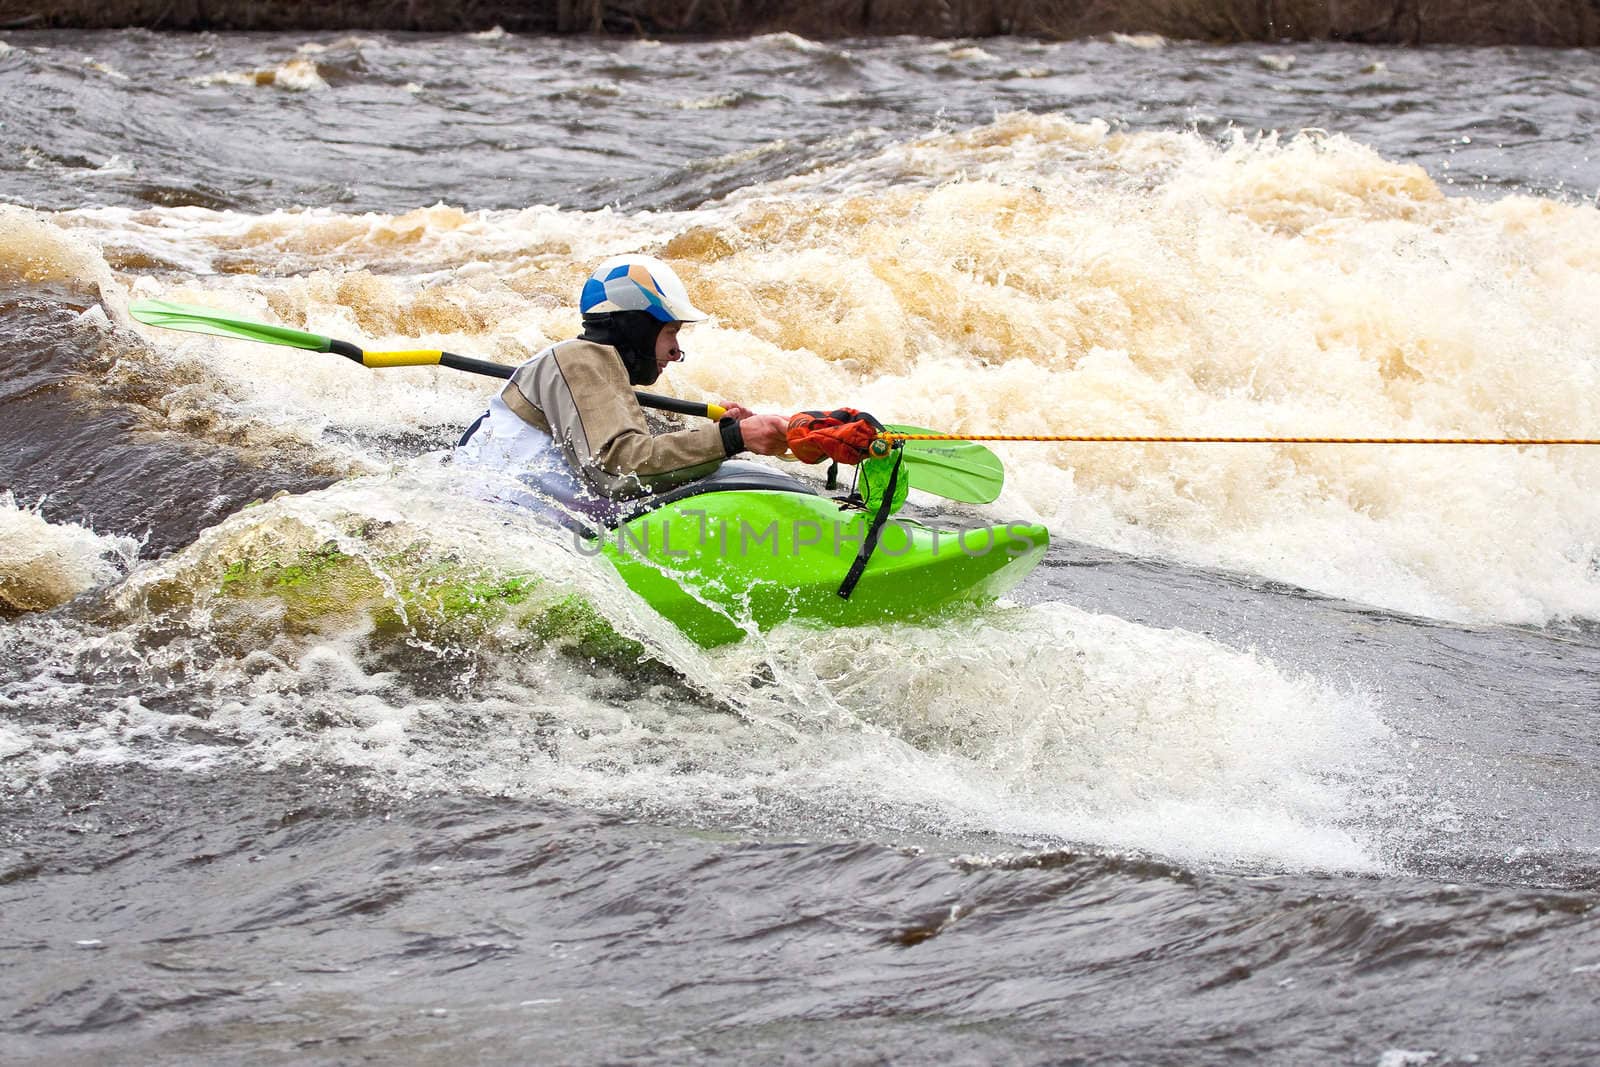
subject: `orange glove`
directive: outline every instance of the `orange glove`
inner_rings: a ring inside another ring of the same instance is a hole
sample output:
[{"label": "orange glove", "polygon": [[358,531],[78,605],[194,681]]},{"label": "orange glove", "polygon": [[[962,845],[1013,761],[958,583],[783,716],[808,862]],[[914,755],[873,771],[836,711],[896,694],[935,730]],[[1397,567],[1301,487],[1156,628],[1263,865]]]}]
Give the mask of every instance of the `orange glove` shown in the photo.
[{"label": "orange glove", "polygon": [[788,448],[803,462],[814,463],[829,458],[844,464],[856,464],[869,455],[870,449],[884,425],[871,415],[851,408],[841,408],[830,411],[806,411],[791,416],[787,433]]}]

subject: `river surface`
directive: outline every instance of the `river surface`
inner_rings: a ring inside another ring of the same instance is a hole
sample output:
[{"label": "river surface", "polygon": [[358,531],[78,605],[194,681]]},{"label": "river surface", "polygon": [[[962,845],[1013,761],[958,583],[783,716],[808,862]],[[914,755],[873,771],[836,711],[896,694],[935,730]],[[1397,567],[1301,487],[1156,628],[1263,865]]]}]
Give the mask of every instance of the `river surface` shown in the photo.
[{"label": "river surface", "polygon": [[1600,161],[1592,155],[1600,70],[1590,52],[1190,45],[1140,38],[1070,43],[757,39],[687,44],[468,36],[0,34],[0,1061],[45,1063],[666,1062],[1584,1064],[1600,1053],[1600,451],[1572,448],[1005,444],[1006,491],[982,509],[912,500],[935,519],[1047,524],[1051,554],[1006,602],[944,621],[821,632],[792,624],[713,651],[695,647],[565,539],[477,500],[444,456],[489,393],[483,379],[431,369],[368,371],[328,355],[147,328],[127,316],[140,297],[197,303],[384,348],[435,347],[512,364],[577,331],[577,287],[606,254],[644,250],[671,260],[710,314],[658,389],[780,412],[845,404],[954,432],[1600,437]]}]

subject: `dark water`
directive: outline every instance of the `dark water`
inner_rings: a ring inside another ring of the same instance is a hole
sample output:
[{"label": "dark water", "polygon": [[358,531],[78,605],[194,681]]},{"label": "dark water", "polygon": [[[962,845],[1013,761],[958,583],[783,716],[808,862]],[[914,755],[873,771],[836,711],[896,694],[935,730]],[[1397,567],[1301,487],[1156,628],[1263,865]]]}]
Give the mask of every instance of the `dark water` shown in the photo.
[{"label": "dark water", "polygon": [[[1259,575],[1096,547],[1065,532],[1010,608],[943,627],[806,635],[716,656],[687,651],[573,578],[635,648],[435,625],[346,619],[340,605],[217,596],[215,574],[249,535],[352,539],[398,574],[381,527],[422,530],[469,561],[512,535],[435,495],[421,456],[448,443],[453,423],[403,418],[310,438],[287,433],[276,381],[236,389],[237,422],[183,398],[218,386],[198,369],[160,364],[136,336],[85,313],[105,296],[87,274],[40,279],[12,247],[0,307],[0,484],[50,520],[143,539],[131,578],[109,580],[64,607],[0,621],[0,1059],[25,1063],[678,1062],[1581,1064],[1600,1058],[1600,629],[1582,618],[1462,623],[1377,608]],[[0,61],[0,199],[30,209],[214,207],[254,216],[296,206],[401,213],[439,201],[472,208],[678,210],[1012,110],[1108,119],[1133,131],[1326,128],[1491,200],[1513,189],[1573,205],[1600,187],[1589,149],[1597,70],[1588,53],[982,43],[981,53],[917,39],[823,47],[785,38],[691,45],[383,36],[305,41],[302,37],[10,34]],[[116,286],[211,275],[127,219],[104,245]],[[217,73],[277,71],[301,53],[323,87],[195,83]],[[281,490],[290,493],[244,533],[223,519]]]},{"label": "dark water", "polygon": [[[397,35],[157,35],[135,32],[94,35],[13,33],[0,65],[9,116],[0,134],[0,197],[11,203],[54,209],[102,204],[234,207],[250,211],[312,204],[395,212],[441,200],[464,206],[690,207],[758,181],[865,155],[923,130],[970,127],[1011,109],[1102,119],[1135,130],[1194,128],[1210,136],[1308,128],[1351,133],[1389,158],[1429,164],[1443,182],[1471,188],[1518,189],[1591,199],[1600,193],[1600,161],[1593,158],[1590,130],[1600,115],[1600,73],[1588,51],[1440,48],[1212,47],[1184,43],[1149,50],[1112,43],[1041,44],[1001,38],[968,48],[918,40],[823,45],[784,37],[685,45],[505,37],[485,39]],[[284,88],[245,95],[218,75],[254,77],[258,71],[283,87],[313,76],[335,91],[329,95]]]}]

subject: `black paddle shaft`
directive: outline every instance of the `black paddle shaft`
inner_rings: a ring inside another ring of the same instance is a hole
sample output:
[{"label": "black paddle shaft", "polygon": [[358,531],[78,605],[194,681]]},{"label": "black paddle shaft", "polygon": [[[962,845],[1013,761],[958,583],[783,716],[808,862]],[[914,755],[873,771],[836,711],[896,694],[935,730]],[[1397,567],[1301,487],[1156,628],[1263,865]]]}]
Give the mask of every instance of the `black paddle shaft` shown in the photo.
[{"label": "black paddle shaft", "polygon": [[[466,357],[447,352],[440,352],[440,366],[507,380],[513,375],[515,368],[504,364]],[[639,403],[643,406],[690,416],[708,417],[707,404],[644,392],[635,392]]]}]

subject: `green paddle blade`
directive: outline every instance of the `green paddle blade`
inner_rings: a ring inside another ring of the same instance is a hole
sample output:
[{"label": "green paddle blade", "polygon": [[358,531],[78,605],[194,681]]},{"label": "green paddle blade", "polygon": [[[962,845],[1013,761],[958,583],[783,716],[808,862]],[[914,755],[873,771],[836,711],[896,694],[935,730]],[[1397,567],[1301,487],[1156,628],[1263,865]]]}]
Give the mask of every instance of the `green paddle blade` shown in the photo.
[{"label": "green paddle blade", "polygon": [[[905,441],[905,472],[913,488],[954,501],[973,504],[990,503],[999,496],[1004,482],[1004,467],[991,450],[977,443],[956,441]],[[920,434],[935,434],[941,431],[903,425],[889,425],[884,428],[889,432]]]},{"label": "green paddle blade", "polygon": [[[865,508],[870,512],[875,512],[882,501],[898,459],[892,451],[888,456],[864,458],[858,465],[857,491],[861,494]],[[900,462],[900,473],[895,479],[895,493],[890,505],[890,515],[898,512],[903,505],[910,487],[909,475],[912,465],[908,456]]]},{"label": "green paddle blade", "polygon": [[183,331],[239,338],[321,352],[331,351],[331,343],[329,338],[303,331],[238,318],[212,309],[158,300],[140,300],[131,305],[129,311],[133,318],[148,325]]}]

